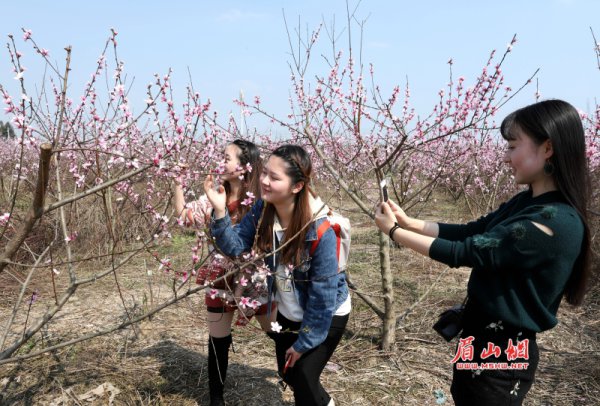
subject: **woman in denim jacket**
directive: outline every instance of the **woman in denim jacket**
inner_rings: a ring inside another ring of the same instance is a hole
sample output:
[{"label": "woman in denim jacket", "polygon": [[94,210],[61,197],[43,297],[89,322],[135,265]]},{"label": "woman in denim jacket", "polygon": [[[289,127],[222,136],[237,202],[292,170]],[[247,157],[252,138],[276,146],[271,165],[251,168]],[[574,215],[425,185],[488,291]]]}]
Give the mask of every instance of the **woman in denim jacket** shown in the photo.
[{"label": "woman in denim jacket", "polygon": [[279,375],[293,388],[296,405],[334,405],[333,400],[319,383],[320,375],[340,340],[346,325],[351,307],[345,275],[338,272],[336,236],[332,229],[328,229],[322,236],[311,256],[309,251],[312,241],[317,239],[317,228],[324,221],[329,210],[313,192],[310,187],[312,167],[309,155],[300,146],[285,145],[274,150],[261,174],[261,198],[236,228],[232,228],[230,218],[225,207],[224,190],[213,190],[212,177],[208,177],[205,183],[205,190],[214,208],[211,232],[218,247],[227,255],[233,256],[253,250],[268,255],[265,259],[270,271],[269,286],[278,304],[277,323],[273,325],[275,333],[268,333],[275,341]]}]

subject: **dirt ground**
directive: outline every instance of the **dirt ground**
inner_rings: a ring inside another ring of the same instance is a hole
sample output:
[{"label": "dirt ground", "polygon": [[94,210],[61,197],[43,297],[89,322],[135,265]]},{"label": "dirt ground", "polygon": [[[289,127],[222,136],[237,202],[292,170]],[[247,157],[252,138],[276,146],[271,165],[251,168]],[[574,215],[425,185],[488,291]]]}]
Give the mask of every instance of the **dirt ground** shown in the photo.
[{"label": "dirt ground", "polygon": [[[0,404],[5,405],[149,405],[208,405],[206,358],[207,333],[202,294],[196,294],[171,306],[133,328],[79,343],[26,361],[0,366]],[[398,317],[417,301],[418,303],[397,326],[395,347],[388,353],[379,352],[380,320],[354,293],[353,308],[346,333],[322,376],[322,382],[338,405],[453,405],[450,395],[451,363],[456,343],[447,343],[430,328],[439,313],[447,307],[463,300],[469,269],[450,269],[402,249],[393,248],[392,263],[395,274],[395,304]],[[600,296],[596,290],[584,307],[574,308],[563,303],[559,316],[560,324],[550,331],[539,335],[540,362],[535,383],[526,401],[525,405],[600,405]],[[227,405],[293,405],[293,398],[289,389],[282,392],[277,382],[273,343],[257,328],[255,320],[251,326],[235,328],[233,335],[235,352],[231,353],[225,392]],[[44,330],[18,352],[24,354],[125,320],[127,316],[113,278],[107,278],[77,291],[74,298]],[[151,304],[171,296],[170,276],[156,271],[151,277],[144,273],[144,257],[138,257],[118,274],[122,294],[130,314],[139,314]],[[377,268],[376,234],[370,222],[356,216],[353,220],[352,256],[349,272],[360,291],[371,295],[379,302],[380,280]],[[32,320],[52,303],[51,288],[45,275],[37,275],[35,283],[41,294],[28,315]],[[14,299],[9,276],[3,274],[0,279],[0,325],[4,326]],[[162,250],[172,253],[174,262],[187,260],[192,237],[180,236]]]}]

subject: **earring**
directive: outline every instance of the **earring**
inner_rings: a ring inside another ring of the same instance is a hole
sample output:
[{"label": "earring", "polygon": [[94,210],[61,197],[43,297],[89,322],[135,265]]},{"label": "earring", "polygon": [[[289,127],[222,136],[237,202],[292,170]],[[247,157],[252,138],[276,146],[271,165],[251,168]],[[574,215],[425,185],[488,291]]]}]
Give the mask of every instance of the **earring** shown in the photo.
[{"label": "earring", "polygon": [[548,176],[550,176],[554,174],[555,167],[553,163],[548,160],[546,160],[546,161],[543,168],[544,173]]}]

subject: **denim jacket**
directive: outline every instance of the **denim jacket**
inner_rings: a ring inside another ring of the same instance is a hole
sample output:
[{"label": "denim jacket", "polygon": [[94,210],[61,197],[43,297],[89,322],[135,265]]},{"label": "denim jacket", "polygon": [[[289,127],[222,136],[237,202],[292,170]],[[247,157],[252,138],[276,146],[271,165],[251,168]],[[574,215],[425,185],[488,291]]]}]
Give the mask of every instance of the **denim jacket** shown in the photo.
[{"label": "denim jacket", "polygon": [[[296,351],[302,353],[320,345],[326,339],[334,313],[348,297],[348,290],[345,273],[338,273],[338,267],[335,232],[330,228],[324,233],[312,257],[309,257],[309,249],[312,241],[317,240],[317,228],[327,217],[323,216],[317,218],[309,227],[306,236],[306,256],[307,260],[293,270],[293,281],[296,297],[304,312],[303,318],[297,340],[293,346]],[[263,200],[258,200],[251,210],[246,214],[237,227],[232,228],[228,212],[222,219],[213,219],[210,228],[216,244],[227,256],[237,256],[251,250],[264,204]],[[273,276],[276,271],[277,265],[273,259],[273,254],[264,258]],[[273,293],[276,286],[272,276],[268,278],[269,291]]]}]

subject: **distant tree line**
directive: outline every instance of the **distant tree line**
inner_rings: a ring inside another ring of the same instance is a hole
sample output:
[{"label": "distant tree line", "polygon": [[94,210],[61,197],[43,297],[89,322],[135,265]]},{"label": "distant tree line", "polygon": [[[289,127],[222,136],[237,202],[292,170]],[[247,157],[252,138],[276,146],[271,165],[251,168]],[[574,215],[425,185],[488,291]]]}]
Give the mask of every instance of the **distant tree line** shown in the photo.
[{"label": "distant tree line", "polygon": [[5,125],[1,120],[0,122],[0,138],[13,138],[15,137],[15,133],[10,123],[7,122]]}]

